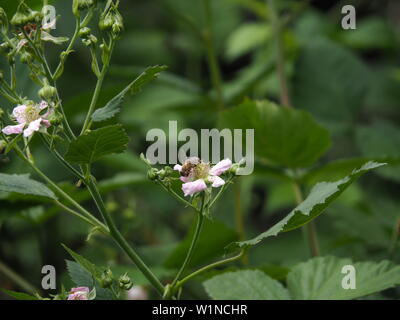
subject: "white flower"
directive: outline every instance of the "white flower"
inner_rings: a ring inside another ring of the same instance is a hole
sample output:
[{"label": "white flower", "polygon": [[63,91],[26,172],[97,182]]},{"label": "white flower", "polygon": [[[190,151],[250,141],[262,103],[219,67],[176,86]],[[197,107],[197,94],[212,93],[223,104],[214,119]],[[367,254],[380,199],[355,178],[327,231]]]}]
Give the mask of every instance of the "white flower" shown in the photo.
[{"label": "white flower", "polygon": [[44,100],[40,104],[34,105],[36,104],[19,105],[14,108],[12,116],[18,124],[14,125],[8,126],[2,129],[2,132],[7,135],[15,134],[19,134],[23,133],[25,137],[30,137],[33,133],[38,131],[42,128],[46,128],[50,127],[50,122],[48,118],[52,110],[47,110],[47,112],[42,115],[42,111],[49,108],[48,104]]}]

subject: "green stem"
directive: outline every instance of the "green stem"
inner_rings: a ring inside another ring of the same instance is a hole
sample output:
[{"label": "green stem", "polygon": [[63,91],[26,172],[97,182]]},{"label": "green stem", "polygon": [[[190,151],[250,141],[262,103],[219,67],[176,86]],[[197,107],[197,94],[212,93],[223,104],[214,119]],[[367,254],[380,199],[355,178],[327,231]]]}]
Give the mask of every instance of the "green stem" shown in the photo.
[{"label": "green stem", "polygon": [[396,249],[400,233],[400,219],[398,219],[395,223],[393,230],[391,242],[389,248],[389,256],[392,257],[393,257],[394,254]]},{"label": "green stem", "polygon": [[204,41],[207,53],[207,59],[211,75],[211,80],[217,95],[217,106],[220,111],[224,109],[224,101],[222,85],[222,80],[220,68],[217,58],[216,53],[213,36],[213,30],[212,13],[210,4],[210,0],[203,0],[203,2],[205,9],[207,24],[207,28],[203,36]]},{"label": "green stem", "polygon": [[19,275],[6,265],[4,263],[0,261],[0,273],[2,273],[7,277],[10,279],[22,289],[26,291],[28,293],[34,294],[38,292],[39,290],[32,285],[26,280]]},{"label": "green stem", "polygon": [[286,107],[290,107],[291,105],[289,93],[285,67],[285,63],[284,48],[282,38],[282,28],[280,20],[275,5],[275,0],[266,0],[270,10],[270,15],[276,47],[276,52],[277,56],[276,60],[277,72],[279,77],[280,85],[280,101],[282,105]]},{"label": "green stem", "polygon": [[220,266],[228,263],[236,261],[240,259],[245,255],[246,251],[247,250],[242,250],[238,255],[219,261],[216,262],[201,268],[198,270],[192,273],[181,280],[177,282],[176,286],[175,284],[175,289],[179,289],[185,283],[196,276],[206,271]]},{"label": "green stem", "polygon": [[61,197],[67,201],[85,216],[89,220],[91,221],[91,224],[99,228],[102,232],[106,234],[109,232],[107,227],[85,209],[71,197],[65,192],[55,183],[42,172],[33,162],[29,160],[17,146],[14,146],[14,149],[19,157],[25,161],[45,182],[49,184],[54,191]]},{"label": "green stem", "polygon": [[188,251],[184,261],[174,280],[171,285],[172,289],[178,281],[188,265],[192,257],[201,232],[204,220],[204,217],[203,212],[205,204],[205,200],[204,193],[203,193],[201,209],[198,211],[197,220],[195,231]]},{"label": "green stem", "polygon": [[[306,241],[307,244],[310,249],[311,256],[314,257],[320,256],[320,251],[318,237],[315,222],[311,221],[308,223],[302,228]],[[299,204],[303,202],[304,201],[301,189],[298,183],[297,182],[293,182],[293,186],[297,204]]]},{"label": "green stem", "polygon": [[161,296],[164,292],[164,287],[162,284],[149,268],[135,251],[128,243],[118,229],[115,224],[112,218],[109,214],[105,207],[104,203],[97,187],[91,176],[87,182],[87,186],[102,216],[110,230],[110,234],[115,241],[134,263],[149,281],[154,287]]},{"label": "green stem", "polygon": [[[110,58],[105,63],[102,68],[102,70],[98,78],[95,89],[89,108],[83,127],[81,131],[81,136],[86,130],[90,129],[91,123],[91,117],[96,107],[100,94],[103,84],[105,77],[109,68],[110,62]],[[115,41],[111,40],[110,50],[109,57],[112,57],[111,56],[115,45]]]},{"label": "green stem", "polygon": [[[73,47],[79,34],[80,28],[81,26],[80,17],[76,18],[76,25],[74,33],[68,46],[65,52],[67,52],[67,56]],[[63,66],[64,62],[65,64],[65,59],[64,61],[60,61],[57,67],[55,72],[54,72],[52,77],[54,78],[54,75],[58,75],[58,74]]]}]

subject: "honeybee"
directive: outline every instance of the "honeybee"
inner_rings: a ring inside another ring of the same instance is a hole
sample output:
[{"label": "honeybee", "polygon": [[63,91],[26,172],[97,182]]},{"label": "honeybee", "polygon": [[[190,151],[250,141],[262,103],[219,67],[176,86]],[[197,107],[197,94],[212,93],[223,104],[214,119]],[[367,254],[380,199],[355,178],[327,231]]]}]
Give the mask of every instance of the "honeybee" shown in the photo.
[{"label": "honeybee", "polygon": [[188,177],[192,171],[200,162],[199,158],[193,157],[192,158],[188,158],[182,166],[180,173],[181,176]]}]

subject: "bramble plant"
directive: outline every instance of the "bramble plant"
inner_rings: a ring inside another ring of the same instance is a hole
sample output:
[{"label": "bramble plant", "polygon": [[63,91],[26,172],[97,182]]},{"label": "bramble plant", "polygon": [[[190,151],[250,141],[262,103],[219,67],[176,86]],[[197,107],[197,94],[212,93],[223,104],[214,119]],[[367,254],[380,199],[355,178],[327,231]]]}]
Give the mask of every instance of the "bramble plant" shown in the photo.
[{"label": "bramble plant", "polygon": [[[1,53],[9,67],[9,72],[0,71],[0,94],[14,107],[0,110],[0,153],[23,161],[33,174],[12,174],[0,173],[0,192],[33,196],[43,201],[46,206],[54,206],[90,225],[89,237],[110,238],[138,269],[160,299],[180,299],[187,284],[208,274],[213,274],[202,283],[212,299],[354,299],[378,292],[400,283],[400,266],[391,265],[388,261],[354,263],[350,260],[331,257],[322,257],[314,219],[320,215],[354,182],[362,175],[393,161],[391,157],[365,158],[349,162],[339,168],[334,179],[330,179],[330,165],[319,167],[314,164],[330,147],[330,137],[328,131],[315,121],[309,113],[291,108],[281,64],[276,65],[283,85],[281,89],[281,106],[271,102],[246,100],[237,106],[229,108],[222,89],[221,76],[213,45],[209,1],[204,1],[209,24],[206,32],[200,34],[207,52],[210,75],[215,90],[209,95],[218,115],[219,128],[231,129],[254,129],[256,164],[264,174],[291,183],[298,205],[286,216],[266,231],[246,241],[243,222],[238,204],[239,237],[225,248],[225,257],[194,270],[191,265],[205,222],[213,223],[214,210],[227,189],[231,186],[240,190],[242,177],[237,174],[247,159],[234,164],[229,157],[213,164],[189,155],[184,162],[162,167],[153,163],[142,154],[141,159],[148,169],[147,178],[196,215],[196,223],[185,248],[184,259],[175,274],[166,278],[147,264],[140,253],[119,228],[104,198],[104,193],[94,173],[95,163],[108,155],[124,153],[128,149],[129,137],[122,125],[116,119],[125,98],[140,92],[143,86],[156,79],[167,67],[160,65],[149,67],[104,106],[100,106],[99,99],[109,69],[116,44],[123,35],[124,23],[119,6],[119,0],[72,0],[72,11],[75,21],[75,32],[68,38],[55,36],[51,34],[59,16],[47,23],[43,11],[34,11],[22,0],[12,18],[0,7]],[[229,265],[239,266],[246,261],[250,249],[270,237],[302,227],[312,259],[291,269],[286,278],[286,287],[262,271],[235,269],[231,272],[219,272]],[[69,271],[89,275],[89,282],[77,283],[75,288],[62,289],[52,296],[30,295],[3,290],[18,299],[91,300],[100,296],[112,299],[122,299],[134,289],[140,291],[135,278],[128,275],[128,271],[118,274],[112,271],[112,267],[99,267],[68,247],[62,245],[75,262],[67,261]],[[63,103],[63,90],[58,84],[79,39],[87,49],[96,83],[89,106],[81,105],[87,113],[79,128],[73,126]],[[38,140],[46,149],[46,156],[52,156],[74,179],[68,186],[52,179],[41,165],[40,157],[31,149],[32,142]],[[30,79],[38,86],[37,97],[21,91],[16,70],[22,64],[28,71]],[[357,288],[350,290],[342,289],[342,266],[353,264],[357,271]],[[59,46],[66,45],[55,65],[46,59],[47,42]],[[97,210],[93,212],[81,205],[83,200],[75,195],[77,189],[87,191]],[[276,28],[274,42],[279,42],[280,29]],[[314,184],[307,196],[303,195],[310,185]],[[146,293],[136,292],[138,296],[146,297]],[[272,15],[276,22],[279,17]]]}]

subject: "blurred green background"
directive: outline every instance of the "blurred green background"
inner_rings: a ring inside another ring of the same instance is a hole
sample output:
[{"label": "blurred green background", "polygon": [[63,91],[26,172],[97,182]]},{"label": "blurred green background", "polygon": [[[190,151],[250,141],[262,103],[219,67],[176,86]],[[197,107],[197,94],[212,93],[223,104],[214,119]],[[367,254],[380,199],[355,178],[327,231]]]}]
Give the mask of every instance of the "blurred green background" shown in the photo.
[{"label": "blurred green background", "polygon": [[[182,261],[188,243],[183,241],[194,219],[193,213],[146,179],[146,169],[137,156],[146,150],[146,132],[152,128],[168,129],[168,120],[177,120],[179,128],[213,128],[217,126],[217,115],[204,46],[195,30],[204,30],[207,22],[201,0],[167,0],[135,1],[121,0],[121,11],[125,21],[125,30],[118,44],[99,104],[103,105],[149,65],[166,64],[170,68],[139,94],[126,100],[119,118],[130,135],[129,153],[108,157],[94,167],[109,208],[128,239],[137,246],[145,259],[163,279],[168,280]],[[308,110],[319,123],[330,130],[333,143],[328,153],[320,161],[320,165],[340,158],[400,156],[400,69],[399,56],[400,2],[395,0],[348,1],[276,1],[282,18],[289,20],[284,29],[283,39],[290,93],[294,108]],[[66,274],[65,259],[70,259],[59,243],[63,243],[101,265],[111,265],[117,273],[127,269],[137,284],[147,283],[112,242],[97,235],[86,241],[88,226],[37,199],[0,193],[0,263],[6,265],[35,286],[40,287],[42,266],[48,264],[56,266],[59,282],[72,287]],[[276,71],[272,29],[265,1],[251,0],[214,0],[212,4],[214,42],[222,72],[224,98],[227,108],[239,104],[245,98],[279,100],[279,83]],[[393,230],[400,216],[400,166],[392,165],[368,175],[354,185],[317,221],[322,253],[352,258],[356,260],[379,260],[389,258],[388,249],[393,241]],[[199,266],[221,256],[225,245],[239,237],[240,223],[235,217],[235,210],[241,210],[244,216],[246,239],[265,230],[287,214],[296,204],[290,184],[265,173],[261,167],[252,175],[241,178],[240,186],[232,186],[212,213],[213,220],[207,223],[191,266]],[[96,80],[90,69],[90,54],[80,42],[66,64],[65,73],[59,84],[64,107],[74,127],[79,128],[83,121]],[[310,257],[299,229],[268,240],[251,250],[243,264],[248,267],[259,267],[274,278],[283,279],[289,267]],[[38,165],[80,200],[89,208],[96,211],[85,190],[74,187],[74,181],[35,139],[32,148]],[[54,35],[72,35],[74,25],[70,0],[51,1],[60,17]],[[38,87],[32,84],[23,65],[18,64],[18,89],[31,99],[37,100]],[[357,9],[357,30],[341,29],[341,7],[352,3]],[[26,173],[27,168],[12,155],[0,157],[0,172]],[[206,298],[199,281],[187,287],[186,298]],[[315,175],[314,182],[347,170],[338,162],[322,176]],[[48,58],[53,68],[63,47],[48,45]],[[22,290],[11,279],[0,272],[0,287],[15,290]],[[0,2],[10,18],[18,1],[7,1]],[[373,297],[378,298],[400,298],[400,291],[389,290]],[[13,106],[1,98],[0,106],[9,112]],[[399,264],[400,258],[397,249],[390,258]],[[42,1],[25,1],[33,7],[38,7]],[[0,69],[6,69],[5,58],[0,57]]]}]

